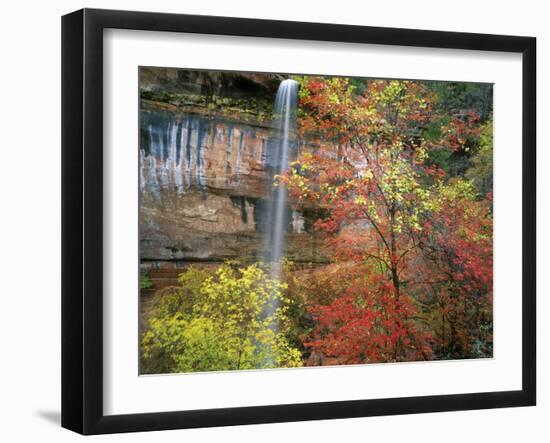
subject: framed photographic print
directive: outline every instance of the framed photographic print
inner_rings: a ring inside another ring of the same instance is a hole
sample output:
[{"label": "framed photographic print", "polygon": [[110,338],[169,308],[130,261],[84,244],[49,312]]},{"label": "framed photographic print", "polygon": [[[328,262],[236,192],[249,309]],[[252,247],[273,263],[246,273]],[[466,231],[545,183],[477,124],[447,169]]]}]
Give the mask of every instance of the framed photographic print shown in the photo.
[{"label": "framed photographic print", "polygon": [[231,18],[84,9],[62,17],[63,186],[62,426],[84,434],[92,434],[535,405],[536,397],[535,38]]}]

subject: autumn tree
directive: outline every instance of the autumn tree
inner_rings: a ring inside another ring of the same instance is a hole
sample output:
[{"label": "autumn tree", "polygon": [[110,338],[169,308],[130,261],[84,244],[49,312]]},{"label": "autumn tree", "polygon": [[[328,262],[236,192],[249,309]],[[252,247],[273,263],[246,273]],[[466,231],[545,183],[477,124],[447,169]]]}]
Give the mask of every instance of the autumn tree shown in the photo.
[{"label": "autumn tree", "polygon": [[443,358],[478,357],[492,355],[492,319],[493,257],[492,253],[493,241],[492,199],[490,194],[485,198],[481,198],[472,182],[461,179],[454,179],[447,183],[440,183],[436,195],[434,205],[437,209],[437,216],[425,221],[422,238],[420,244],[421,258],[427,265],[417,268],[416,284],[417,298],[431,319],[437,346],[436,352]]},{"label": "autumn tree", "polygon": [[243,266],[233,262],[228,262],[219,267],[213,275],[207,271],[191,267],[178,278],[181,286],[166,289],[159,294],[141,341],[142,369],[146,372],[184,372],[302,366],[301,354],[288,340],[286,334],[289,327],[289,319],[287,313],[289,301],[283,296],[285,284],[272,278],[258,265]]},{"label": "autumn tree", "polygon": [[[369,81],[361,94],[347,78],[301,78],[299,127],[302,137],[318,148],[303,152],[287,173],[280,177],[280,185],[287,186],[295,205],[300,207],[317,206],[325,213],[316,223],[315,227],[331,234],[326,246],[334,262],[345,263],[363,277],[348,279],[348,288],[329,304],[314,306],[311,310],[318,323],[309,346],[349,362],[396,361],[433,358],[430,318],[424,312],[420,295],[427,285],[419,276],[434,277],[428,272],[419,272],[433,265],[428,256],[427,245],[437,244],[438,253],[453,249],[455,266],[469,267],[467,258],[455,253],[461,246],[450,240],[447,244],[432,238],[435,228],[442,235],[454,235],[460,215],[452,212],[454,202],[442,198],[445,171],[430,159],[430,152],[445,150],[451,152],[468,149],[479,133],[479,117],[473,112],[441,116],[434,109],[434,93],[419,81]],[[475,205],[476,195],[467,209],[472,217],[488,215]],[[442,227],[434,223],[446,211]]]}]

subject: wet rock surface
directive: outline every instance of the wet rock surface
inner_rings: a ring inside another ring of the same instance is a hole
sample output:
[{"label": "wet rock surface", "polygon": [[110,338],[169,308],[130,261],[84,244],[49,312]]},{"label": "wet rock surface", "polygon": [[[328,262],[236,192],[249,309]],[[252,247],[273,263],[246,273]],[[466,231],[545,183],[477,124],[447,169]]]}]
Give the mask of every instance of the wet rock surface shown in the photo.
[{"label": "wet rock surface", "polygon": [[[220,114],[172,110],[167,110],[166,103],[148,101],[142,108],[140,115],[140,253],[142,261],[182,260],[187,261],[221,261],[232,258],[251,260],[260,258],[264,247],[264,233],[270,222],[265,209],[270,198],[268,190],[270,181],[268,154],[271,127],[230,119]],[[287,225],[287,241],[284,253],[291,260],[302,262],[323,262],[321,234],[313,231],[312,226],[314,214],[304,214],[289,210]]]}]

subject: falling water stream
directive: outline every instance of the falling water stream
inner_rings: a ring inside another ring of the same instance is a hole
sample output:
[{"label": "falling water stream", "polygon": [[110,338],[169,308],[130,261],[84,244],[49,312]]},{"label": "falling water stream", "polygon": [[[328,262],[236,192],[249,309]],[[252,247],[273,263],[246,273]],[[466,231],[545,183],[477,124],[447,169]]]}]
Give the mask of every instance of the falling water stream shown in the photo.
[{"label": "falling water stream", "polygon": [[274,109],[273,133],[269,144],[267,164],[271,172],[270,188],[271,198],[268,210],[269,227],[266,233],[266,239],[264,255],[266,261],[271,263],[271,277],[277,280],[280,276],[281,262],[285,239],[285,235],[289,224],[289,209],[287,203],[287,192],[285,186],[274,186],[277,176],[287,169],[296,147],[296,111],[298,87],[298,83],[290,78],[281,82],[277,92]]}]

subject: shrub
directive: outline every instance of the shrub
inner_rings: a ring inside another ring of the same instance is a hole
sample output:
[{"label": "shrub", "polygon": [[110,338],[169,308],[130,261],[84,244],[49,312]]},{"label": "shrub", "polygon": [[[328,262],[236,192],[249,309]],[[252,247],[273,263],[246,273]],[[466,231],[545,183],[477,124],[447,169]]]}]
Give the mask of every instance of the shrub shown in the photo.
[{"label": "shrub", "polygon": [[142,272],[140,275],[140,288],[143,289],[148,289],[152,287],[154,285],[153,284],[149,276],[146,272]]},{"label": "shrub", "polygon": [[234,262],[226,262],[213,275],[204,270],[191,267],[179,277],[180,286],[173,288],[158,297],[152,309],[148,327],[141,338],[142,368],[143,373],[209,371],[302,366],[301,353],[289,342],[287,335],[291,326],[287,313],[290,301],[283,295],[285,284],[273,279],[257,264],[244,267]]}]

